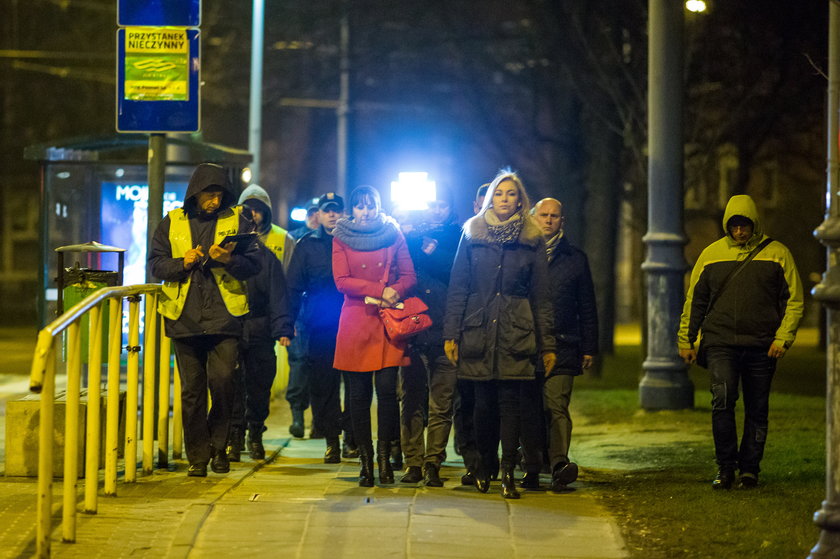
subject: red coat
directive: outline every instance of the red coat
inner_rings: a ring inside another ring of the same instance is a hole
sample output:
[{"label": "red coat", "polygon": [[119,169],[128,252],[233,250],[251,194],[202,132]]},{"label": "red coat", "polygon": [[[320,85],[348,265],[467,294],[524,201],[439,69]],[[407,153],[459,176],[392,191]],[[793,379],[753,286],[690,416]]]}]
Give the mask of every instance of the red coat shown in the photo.
[{"label": "red coat", "polygon": [[337,238],[333,239],[332,263],[335,282],[338,289],[344,296],[336,342],[334,368],[344,371],[367,372],[376,371],[388,367],[408,365],[410,361],[405,354],[405,343],[394,343],[386,336],[384,327],[379,317],[377,306],[364,303],[364,296],[380,298],[384,287],[384,266],[388,259],[392,262],[388,285],[399,293],[402,300],[416,284],[416,274],[402,233],[393,244],[385,248],[371,251],[356,251]]}]

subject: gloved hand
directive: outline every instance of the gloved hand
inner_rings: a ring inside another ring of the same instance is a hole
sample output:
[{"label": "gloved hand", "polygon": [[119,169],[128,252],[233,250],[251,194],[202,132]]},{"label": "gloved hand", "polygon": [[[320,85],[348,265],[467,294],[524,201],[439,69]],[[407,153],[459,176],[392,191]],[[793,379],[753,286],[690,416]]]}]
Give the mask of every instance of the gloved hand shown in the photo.
[{"label": "gloved hand", "polygon": [[444,351],[447,358],[453,365],[457,365],[458,357],[458,343],[454,340],[444,340]]},{"label": "gloved hand", "polygon": [[555,365],[556,361],[556,354],[552,352],[545,352],[542,356],[545,372],[545,377],[549,376]]}]

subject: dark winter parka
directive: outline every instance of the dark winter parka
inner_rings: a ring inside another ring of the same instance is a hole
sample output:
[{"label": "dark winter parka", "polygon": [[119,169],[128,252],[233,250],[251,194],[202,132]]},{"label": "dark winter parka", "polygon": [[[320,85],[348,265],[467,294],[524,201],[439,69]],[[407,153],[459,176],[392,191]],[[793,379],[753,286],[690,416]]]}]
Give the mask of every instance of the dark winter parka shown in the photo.
[{"label": "dark winter parka", "polygon": [[549,281],[554,312],[554,334],[557,346],[556,353],[557,359],[553,374],[578,375],[582,373],[582,355],[594,355],[598,353],[598,326],[596,302],[593,283],[587,258],[584,252],[570,244],[565,236],[560,238],[549,260]]},{"label": "dark winter parka", "polygon": [[539,228],[527,216],[517,241],[503,245],[493,242],[483,214],[479,214],[465,223],[451,275],[443,335],[445,340],[459,341],[459,377],[469,380],[529,380],[535,378],[536,359],[542,353],[555,351],[555,341],[552,334],[553,324],[548,282],[546,248]]},{"label": "dark winter parka", "polygon": [[[154,277],[164,281],[184,282],[190,277],[190,284],[183,310],[178,320],[165,319],[165,334],[172,339],[203,335],[242,336],[242,318],[230,315],[211,271],[212,267],[224,267],[226,273],[243,282],[260,271],[260,261],[255,244],[245,254],[233,254],[226,265],[209,259],[205,265],[197,265],[188,271],[184,269],[183,258],[173,258],[170,240],[170,216],[168,215],[161,221],[154,234],[148,264]],[[192,245],[202,245],[205,256],[214,242],[217,222],[221,216],[230,215],[237,198],[226,172],[221,166],[210,164],[202,164],[197,167],[188,184],[183,208],[188,216]],[[225,192],[219,209],[215,214],[207,216],[198,211],[196,195],[211,187],[221,187]],[[252,226],[250,220],[239,214],[239,231],[249,231]]]},{"label": "dark winter parka", "polygon": [[[451,272],[461,233],[460,225],[451,221],[444,224],[429,228],[418,228],[407,235],[406,240],[417,276],[417,284],[414,291],[429,308],[428,313],[433,322],[431,327],[417,335],[413,341],[414,345],[427,347],[436,346],[442,348],[443,344],[442,334],[447,298],[447,293]],[[429,254],[422,250],[424,239],[431,239],[435,241],[434,250]]]},{"label": "dark winter parka", "polygon": [[292,312],[295,319],[300,319],[310,331],[330,333],[334,339],[337,332],[344,296],[336,287],[332,270],[332,261],[333,237],[320,225],[317,230],[311,230],[299,240],[290,263],[287,276]]}]

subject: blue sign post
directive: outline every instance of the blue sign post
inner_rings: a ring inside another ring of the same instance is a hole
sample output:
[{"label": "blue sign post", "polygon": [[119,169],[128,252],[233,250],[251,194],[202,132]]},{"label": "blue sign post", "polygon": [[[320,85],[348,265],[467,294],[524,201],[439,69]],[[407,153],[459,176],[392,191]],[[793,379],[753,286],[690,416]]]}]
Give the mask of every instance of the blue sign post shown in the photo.
[{"label": "blue sign post", "polygon": [[200,19],[201,7],[200,0],[118,0],[117,23],[119,27],[140,26],[159,26],[196,27],[200,26]]},{"label": "blue sign post", "polygon": [[[199,30],[202,0],[117,0],[117,49],[116,128],[118,132],[149,132],[147,239],[147,254],[153,233],[161,219],[165,178],[167,132],[197,132],[200,128],[200,53]],[[146,281],[152,280],[148,269]]]}]

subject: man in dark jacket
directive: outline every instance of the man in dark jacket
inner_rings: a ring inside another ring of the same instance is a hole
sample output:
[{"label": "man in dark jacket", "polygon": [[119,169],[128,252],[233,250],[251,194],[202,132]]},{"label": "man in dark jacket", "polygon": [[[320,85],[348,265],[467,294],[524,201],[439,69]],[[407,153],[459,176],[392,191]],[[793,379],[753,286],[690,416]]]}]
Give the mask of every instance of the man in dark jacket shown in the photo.
[{"label": "man in dark jacket", "polygon": [[591,367],[598,350],[598,328],[596,302],[591,274],[586,255],[579,249],[570,244],[564,233],[563,204],[552,198],[545,198],[535,205],[534,216],[544,235],[549,265],[549,280],[554,313],[554,334],[557,346],[556,352],[557,360],[553,370],[544,374],[543,397],[547,423],[549,461],[552,473],[552,490],[559,491],[578,478],[578,466],[568,458],[572,428],[569,407],[574,377]]},{"label": "man in dark jacket", "polygon": [[[701,331],[711,380],[712,406],[712,427],[718,473],[712,484],[713,489],[730,489],[734,481],[736,468],[740,470],[739,486],[747,488],[756,487],[767,434],[770,389],[777,362],[794,341],[803,310],[803,289],[792,255],[785,245],[766,236],[754,202],[749,195],[735,195],[727,203],[722,224],[725,235],[705,248],[693,268],[678,332],[679,355],[689,364],[698,360],[695,344]],[[744,419],[743,436],[739,448],[735,412],[739,383],[744,388]],[[753,259],[735,273],[739,262],[745,262],[754,249]]]},{"label": "man in dark jacket", "polygon": [[[444,355],[442,331],[450,273],[462,231],[453,210],[450,191],[441,191],[437,199],[431,202],[424,222],[407,234],[406,240],[417,276],[415,292],[427,304],[433,324],[431,328],[418,334],[413,340],[410,366],[401,368],[403,391],[401,422],[401,436],[408,470],[400,481],[415,484],[423,479],[428,487],[443,487],[439,471],[444,458],[453,419],[453,404],[457,383],[457,369]],[[424,444],[424,404],[428,393],[428,427]]]},{"label": "man in dark jacket", "polygon": [[272,222],[271,202],[267,192],[260,186],[252,184],[240,194],[239,203],[244,207],[243,213],[250,215],[259,238],[259,251],[262,268],[260,273],[248,279],[247,284],[249,311],[244,320],[244,332],[241,348],[239,394],[236,402],[233,425],[230,436],[229,455],[232,461],[238,461],[245,427],[248,431],[247,448],[252,459],[261,460],[266,457],[262,437],[269,412],[271,389],[277,371],[277,358],[275,354],[275,340],[294,338],[294,327],[289,308],[284,270],[284,264],[290,261],[296,243],[285,230]]},{"label": "man in dark jacket", "polygon": [[[225,168],[206,162],[198,166],[190,179],[183,208],[172,210],[161,222],[155,232],[148,262],[153,275],[164,281],[157,309],[165,318],[165,333],[172,339],[179,368],[182,390],[183,423],[190,476],[206,476],[208,461],[216,474],[230,471],[226,452],[234,395],[234,372],[238,355],[238,345],[242,332],[242,317],[249,311],[244,281],[260,271],[258,246],[252,244],[244,251],[231,244],[222,245],[226,236],[250,231],[250,222],[235,205],[236,195]],[[208,415],[207,388],[213,399]]]},{"label": "man in dark jacket", "polygon": [[[288,283],[292,316],[298,319],[309,334],[305,352],[313,419],[313,429],[321,432],[326,440],[325,463],[341,463],[341,449],[339,439],[341,428],[341,403],[340,396],[341,374],[333,368],[337,332],[344,296],[336,289],[332,269],[332,235],[337,221],[343,215],[344,201],[339,195],[329,192],[320,197],[318,202],[319,228],[303,236],[299,241],[288,269]],[[351,456],[356,453],[352,441],[348,441],[348,427],[345,431],[345,455]]]}]

